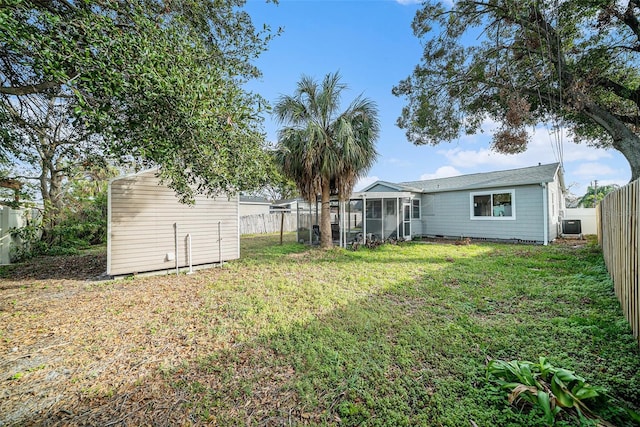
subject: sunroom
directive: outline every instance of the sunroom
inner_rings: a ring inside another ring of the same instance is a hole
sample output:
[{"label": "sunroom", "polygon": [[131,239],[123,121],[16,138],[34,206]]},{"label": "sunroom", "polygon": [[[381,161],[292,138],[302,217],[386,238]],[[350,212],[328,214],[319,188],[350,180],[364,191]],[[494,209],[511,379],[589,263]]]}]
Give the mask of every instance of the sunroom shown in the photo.
[{"label": "sunroom", "polygon": [[[332,239],[337,246],[345,247],[355,242],[362,243],[373,241],[392,239],[411,240],[411,219],[420,217],[420,196],[410,192],[359,192],[353,194],[349,202],[340,202],[336,199],[331,201],[331,219]],[[315,204],[299,205],[298,214],[298,227],[297,238],[299,242],[310,244],[318,244],[320,240],[320,201]]]}]

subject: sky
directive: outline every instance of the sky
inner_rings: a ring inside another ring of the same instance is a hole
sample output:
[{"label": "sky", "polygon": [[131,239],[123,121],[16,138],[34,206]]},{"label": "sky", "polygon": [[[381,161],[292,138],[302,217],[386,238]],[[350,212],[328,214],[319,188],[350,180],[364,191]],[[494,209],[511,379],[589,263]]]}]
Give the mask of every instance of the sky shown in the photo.
[{"label": "sky", "polygon": [[[490,135],[496,124],[487,121],[483,126],[483,132],[433,146],[415,146],[407,140],[404,130],[397,127],[396,122],[406,101],[391,94],[392,88],[409,75],[421,60],[421,42],[412,34],[411,23],[420,4],[413,0],[280,0],[277,5],[260,0],[248,0],[245,8],[258,28],[264,23],[275,29],[282,27],[283,33],[270,42],[268,49],[255,63],[264,75],[259,80],[249,83],[248,89],[261,94],[273,106],[281,95],[292,95],[301,76],[306,75],[320,81],[329,73],[339,72],[348,89],[343,92],[341,105],[345,109],[352,99],[361,94],[377,103],[382,131],[377,142],[378,159],[365,178],[361,179],[356,186],[356,191],[378,180],[394,182],[410,181],[517,168],[557,162],[553,143],[561,141],[566,185],[572,194],[582,196],[596,179],[599,186],[611,184],[626,185],[631,175],[627,160],[617,151],[591,148],[584,144],[575,144],[565,132],[555,133],[550,124],[530,129],[531,141],[526,152],[515,155],[503,155],[490,150]],[[268,141],[275,143],[280,125],[270,116],[266,116],[264,126]]]}]

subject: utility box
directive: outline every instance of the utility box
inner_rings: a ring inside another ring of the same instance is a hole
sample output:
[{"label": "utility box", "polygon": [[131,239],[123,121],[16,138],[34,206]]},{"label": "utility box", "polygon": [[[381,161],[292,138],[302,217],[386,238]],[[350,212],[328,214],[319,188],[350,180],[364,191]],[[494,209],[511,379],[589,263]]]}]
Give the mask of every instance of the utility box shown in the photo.
[{"label": "utility box", "polygon": [[563,230],[563,234],[573,234],[578,235],[582,234],[581,224],[581,220],[563,220],[562,225]]}]

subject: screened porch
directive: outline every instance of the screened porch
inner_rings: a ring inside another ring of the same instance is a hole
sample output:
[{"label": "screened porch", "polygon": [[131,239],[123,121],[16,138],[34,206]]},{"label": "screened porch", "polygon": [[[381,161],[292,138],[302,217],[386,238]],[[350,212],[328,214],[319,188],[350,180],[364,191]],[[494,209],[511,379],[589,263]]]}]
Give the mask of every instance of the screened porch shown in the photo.
[{"label": "screened porch", "polygon": [[[330,202],[332,239],[335,245],[346,247],[354,242],[363,243],[370,241],[393,239],[411,240],[411,232],[412,202],[416,195],[406,192],[369,192],[365,193],[354,193],[351,199],[347,202],[340,202],[336,199]],[[309,244],[319,244],[320,238],[320,201],[313,204],[299,205],[297,216],[298,221],[297,240],[302,243]]]}]

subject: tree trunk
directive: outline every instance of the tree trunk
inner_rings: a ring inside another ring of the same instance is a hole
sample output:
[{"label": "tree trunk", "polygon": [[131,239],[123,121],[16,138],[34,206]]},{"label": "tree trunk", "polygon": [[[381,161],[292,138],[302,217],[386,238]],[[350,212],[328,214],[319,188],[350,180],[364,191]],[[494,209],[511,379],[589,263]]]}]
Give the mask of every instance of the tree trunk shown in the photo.
[{"label": "tree trunk", "polygon": [[640,138],[634,134],[624,138],[620,141],[614,141],[613,145],[615,149],[622,153],[629,163],[631,170],[631,181],[634,181],[640,178]]},{"label": "tree trunk", "polygon": [[44,205],[43,220],[42,219],[43,231],[42,240],[51,243],[51,231],[60,221],[60,216],[62,209],[62,187],[63,176],[54,170],[54,163],[49,158],[41,160],[42,169],[40,177],[40,189]]},{"label": "tree trunk", "polygon": [[323,180],[322,188],[321,201],[320,230],[321,235],[320,244],[321,248],[325,249],[329,249],[333,247],[330,213],[330,193],[329,180]]},{"label": "tree trunk", "polygon": [[629,129],[626,124],[616,118],[613,114],[594,103],[586,103],[583,112],[596,123],[602,127],[605,131],[611,135],[613,141],[611,146],[622,153],[629,163],[631,171],[631,182],[640,178],[640,137]]}]

